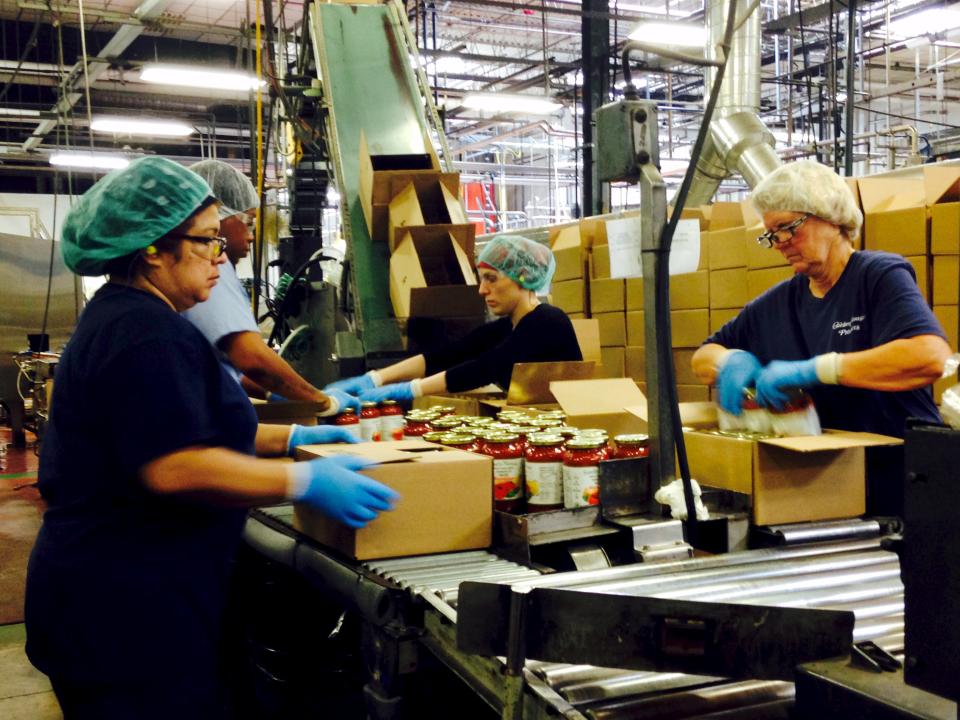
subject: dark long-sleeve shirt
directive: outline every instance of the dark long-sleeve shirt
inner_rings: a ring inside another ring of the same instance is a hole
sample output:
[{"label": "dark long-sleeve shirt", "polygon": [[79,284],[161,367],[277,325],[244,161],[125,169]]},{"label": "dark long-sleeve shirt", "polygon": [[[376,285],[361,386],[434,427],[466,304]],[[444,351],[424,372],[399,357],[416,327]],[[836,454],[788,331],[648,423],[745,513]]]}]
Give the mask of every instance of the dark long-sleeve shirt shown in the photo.
[{"label": "dark long-sleeve shirt", "polygon": [[446,370],[447,391],[458,392],[494,383],[505,389],[509,386],[513,365],[522,362],[581,361],[582,354],[570,319],[558,308],[541,303],[521,319],[514,329],[508,316],[478,328],[459,341],[425,354],[427,376]]}]

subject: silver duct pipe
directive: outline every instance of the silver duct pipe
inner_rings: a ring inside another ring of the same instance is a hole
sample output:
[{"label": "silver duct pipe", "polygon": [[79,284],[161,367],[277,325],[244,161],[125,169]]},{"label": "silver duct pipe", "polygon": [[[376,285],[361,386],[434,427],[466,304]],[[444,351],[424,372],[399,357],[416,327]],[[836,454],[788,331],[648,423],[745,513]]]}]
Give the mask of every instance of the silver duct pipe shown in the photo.
[{"label": "silver duct pipe", "polygon": [[[710,131],[696,166],[696,171],[686,202],[690,208],[709,203],[723,180],[733,173],[740,173],[751,188],[781,164],[774,150],[775,140],[758,116],[760,105],[760,39],[761,25],[759,8],[750,0],[735,0],[739,26],[735,31]],[[706,16],[709,39],[707,50],[708,59],[721,60],[716,55],[723,36],[726,14],[729,4],[726,0],[712,0]],[[709,96],[716,70],[708,65],[705,71],[704,97]]]}]

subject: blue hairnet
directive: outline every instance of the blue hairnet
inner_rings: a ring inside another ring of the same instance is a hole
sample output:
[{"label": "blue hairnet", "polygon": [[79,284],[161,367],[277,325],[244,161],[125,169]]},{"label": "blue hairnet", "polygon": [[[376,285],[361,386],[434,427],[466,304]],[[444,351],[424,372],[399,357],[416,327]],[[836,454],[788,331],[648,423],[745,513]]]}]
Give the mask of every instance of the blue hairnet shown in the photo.
[{"label": "blue hairnet", "polygon": [[555,272],[556,262],[553,254],[549,247],[518,235],[496,235],[482,248],[477,264],[487,264],[513,280],[523,288],[536,291],[542,290],[548,286]]},{"label": "blue hairnet", "polygon": [[208,159],[192,165],[188,168],[199,175],[208,183],[213,195],[221,204],[219,211],[220,218],[225,219],[259,206],[259,199],[253,184],[247,176],[232,166],[220,160]]},{"label": "blue hairnet", "polygon": [[104,274],[109,261],[143,249],[187,220],[211,193],[205,181],[179,164],[164,158],[151,156],[135,160],[125,168],[113,171],[102,178],[80,198],[67,215],[61,235],[61,250],[66,265],[76,274],[92,276]]}]

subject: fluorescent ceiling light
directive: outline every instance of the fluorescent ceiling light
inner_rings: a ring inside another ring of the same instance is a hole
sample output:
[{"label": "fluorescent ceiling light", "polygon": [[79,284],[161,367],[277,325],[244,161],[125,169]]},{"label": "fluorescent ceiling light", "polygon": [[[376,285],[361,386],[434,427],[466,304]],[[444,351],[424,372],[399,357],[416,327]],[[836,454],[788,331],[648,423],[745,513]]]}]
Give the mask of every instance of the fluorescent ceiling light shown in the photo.
[{"label": "fluorescent ceiling light", "polygon": [[891,35],[905,38],[921,35],[940,33],[960,27],[960,10],[941,8],[930,8],[890,22],[888,27]]},{"label": "fluorescent ceiling light", "polygon": [[425,67],[434,66],[428,71],[440,74],[463,74],[466,68],[466,64],[462,57],[455,55],[440,55],[432,58],[424,56],[420,59]]},{"label": "fluorescent ceiling light", "polygon": [[60,166],[100,169],[117,169],[126,167],[131,162],[126,158],[120,155],[104,153],[78,152],[57,152],[50,155],[48,161],[51,165]]},{"label": "fluorescent ceiling light", "polygon": [[[635,13],[662,15],[667,15],[667,10],[661,5],[654,6],[648,5],[628,4],[616,3],[616,10]],[[685,11],[675,8],[671,8],[669,13],[670,17],[685,18],[693,14],[693,11]]]},{"label": "fluorescent ceiling light", "polygon": [[174,85],[197,88],[242,91],[247,91],[256,88],[264,83],[252,75],[239,71],[211,69],[199,67],[148,64],[142,68],[140,78],[143,82]]},{"label": "fluorescent ceiling light", "polygon": [[112,117],[95,117],[90,125],[91,129],[96,132],[108,133],[122,135],[140,135],[156,137],[186,137],[194,132],[194,128],[184,122],[176,121],[151,120],[136,118]]},{"label": "fluorescent ceiling light", "polygon": [[553,113],[561,109],[562,105],[545,96],[499,93],[469,93],[461,100],[461,105],[467,108],[495,112],[509,112],[544,115]]},{"label": "fluorescent ceiling light", "polygon": [[708,40],[706,29],[703,25],[690,25],[679,23],[647,22],[641,22],[629,33],[629,39],[657,45],[680,47],[704,48]]},{"label": "fluorescent ceiling light", "polygon": [[[635,89],[647,88],[648,83],[647,79],[643,77],[638,77],[636,78],[632,78],[632,83]],[[625,89],[627,84],[625,79],[619,80],[614,84],[614,88],[621,90]]]}]

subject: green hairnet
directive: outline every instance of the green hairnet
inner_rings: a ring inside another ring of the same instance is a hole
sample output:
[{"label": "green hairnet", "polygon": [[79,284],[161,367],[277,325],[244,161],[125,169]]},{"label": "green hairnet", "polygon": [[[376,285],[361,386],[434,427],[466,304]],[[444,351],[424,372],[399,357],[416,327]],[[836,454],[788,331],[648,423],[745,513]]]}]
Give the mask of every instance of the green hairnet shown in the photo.
[{"label": "green hairnet", "polygon": [[547,246],[518,235],[496,235],[482,248],[478,260],[478,265],[488,265],[510,278],[523,288],[536,291],[544,289],[549,285],[555,271],[556,262],[552,252]]},{"label": "green hairnet", "polygon": [[209,185],[214,196],[221,204],[219,211],[221,219],[225,219],[259,206],[259,199],[253,184],[247,176],[232,166],[222,161],[210,159],[193,164],[189,169],[201,176]]},{"label": "green hairnet", "polygon": [[61,236],[61,249],[65,263],[74,273],[91,276],[103,275],[109,261],[143,249],[187,220],[211,193],[205,181],[179,164],[164,158],[152,156],[137,159],[125,168],[110,172],[85,193],[71,209],[65,220]]}]

